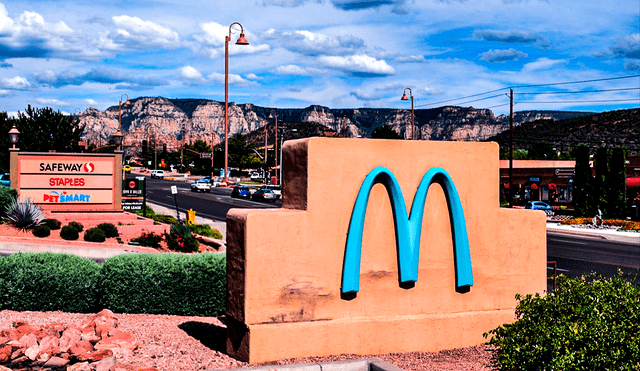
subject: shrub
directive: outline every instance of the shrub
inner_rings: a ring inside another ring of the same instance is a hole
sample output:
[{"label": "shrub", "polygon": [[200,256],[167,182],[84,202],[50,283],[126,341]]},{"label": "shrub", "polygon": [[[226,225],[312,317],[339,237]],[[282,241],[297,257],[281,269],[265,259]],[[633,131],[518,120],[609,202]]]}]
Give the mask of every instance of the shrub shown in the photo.
[{"label": "shrub", "polygon": [[33,228],[32,233],[34,236],[42,238],[50,235],[50,228],[48,225],[42,224]]},{"label": "shrub", "polygon": [[181,254],[123,254],[108,259],[102,264],[101,277],[102,307],[108,308],[116,312],[210,316],[216,316],[225,313],[226,283],[226,262],[224,254],[215,254],[206,253],[189,255]]},{"label": "shrub", "polygon": [[[147,219],[148,218],[154,219],[153,218],[156,214],[154,210],[150,207],[147,205],[145,205],[146,215]],[[143,210],[135,210],[132,212],[140,216],[143,216]]]},{"label": "shrub", "polygon": [[79,230],[75,227],[71,225],[63,226],[60,232],[60,237],[66,240],[77,240],[79,237]]},{"label": "shrub", "polygon": [[192,233],[221,240],[223,237],[220,231],[216,229],[211,228],[211,226],[206,224],[190,224],[192,225],[188,225],[188,226],[192,232]]},{"label": "shrub", "polygon": [[38,225],[44,218],[44,213],[40,207],[33,202],[31,198],[27,198],[21,202],[16,199],[8,207],[6,211],[7,217],[7,222],[17,228],[24,231],[25,230],[31,229]]},{"label": "shrub", "polygon": [[80,223],[78,222],[72,221],[68,223],[68,226],[71,226],[75,228],[78,232],[82,232],[84,230],[84,226]]},{"label": "shrub", "polygon": [[131,240],[132,242],[136,242],[143,246],[155,248],[159,248],[161,246],[160,243],[163,239],[163,237],[152,232],[149,233],[145,232],[140,236]]},{"label": "shrub", "polygon": [[517,321],[512,324],[504,324],[484,335],[493,335],[488,344],[500,346],[494,363],[504,370],[640,370],[640,286],[634,285],[629,277],[625,277],[619,272],[617,276],[607,278],[594,274],[572,279],[561,277],[556,291],[543,297],[538,294],[516,297],[519,301],[516,310]]},{"label": "shrub", "polygon": [[100,268],[96,262],[73,255],[48,253],[17,253],[0,259],[0,308],[18,311],[51,311],[60,310],[68,312],[95,312],[97,300],[97,288]]},{"label": "shrub", "polygon": [[101,229],[96,227],[97,228],[91,228],[85,231],[84,236],[84,240],[90,242],[104,242],[106,238],[105,233]]},{"label": "shrub", "polygon": [[51,230],[57,230],[61,228],[61,223],[60,221],[56,219],[47,218],[42,220],[41,224],[47,225],[50,229]]},{"label": "shrub", "polygon": [[167,246],[170,250],[184,252],[193,252],[197,251],[200,245],[199,243],[192,234],[191,230],[187,226],[178,224],[172,224],[170,228],[170,233],[165,233],[165,237],[167,244]]},{"label": "shrub", "polygon": [[114,224],[110,223],[101,223],[96,227],[104,232],[106,238],[111,238],[120,236],[117,228]]},{"label": "shrub", "polygon": [[12,188],[6,187],[0,187],[0,218],[3,219],[7,216],[7,210],[8,206],[12,204],[17,198],[17,190]]},{"label": "shrub", "polygon": [[164,214],[156,214],[153,218],[155,221],[166,224],[175,225],[179,224],[179,220],[176,218],[172,216]]}]

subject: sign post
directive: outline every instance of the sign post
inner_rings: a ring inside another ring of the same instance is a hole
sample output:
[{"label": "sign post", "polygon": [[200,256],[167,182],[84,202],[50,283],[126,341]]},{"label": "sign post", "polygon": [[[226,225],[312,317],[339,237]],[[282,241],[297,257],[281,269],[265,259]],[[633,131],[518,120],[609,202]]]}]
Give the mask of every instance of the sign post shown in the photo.
[{"label": "sign post", "polygon": [[143,211],[143,216],[147,217],[144,212],[146,204],[146,186],[144,177],[137,177],[134,179],[123,179],[122,184],[122,209],[126,211]]},{"label": "sign post", "polygon": [[179,211],[178,207],[177,198],[177,186],[173,185],[172,187],[171,185],[171,192],[174,196],[175,205],[176,209],[176,215],[179,222],[180,220]]}]

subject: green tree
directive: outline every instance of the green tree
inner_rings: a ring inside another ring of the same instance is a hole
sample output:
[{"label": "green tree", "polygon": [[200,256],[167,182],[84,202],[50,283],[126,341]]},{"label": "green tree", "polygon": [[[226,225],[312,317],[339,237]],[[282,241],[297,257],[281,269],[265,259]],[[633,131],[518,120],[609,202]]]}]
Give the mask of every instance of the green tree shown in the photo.
[{"label": "green tree", "polygon": [[607,214],[607,186],[606,182],[609,177],[608,158],[608,150],[604,147],[600,147],[596,149],[595,160],[595,176],[593,186],[593,191],[591,196],[596,208]]},{"label": "green tree", "polygon": [[617,147],[613,149],[610,165],[609,175],[607,183],[608,192],[607,195],[608,213],[610,217],[618,218],[622,218],[625,216],[626,208],[626,187],[625,164],[625,149],[621,147]]},{"label": "green tree", "polygon": [[[58,152],[79,152],[78,143],[84,130],[84,125],[81,125],[77,117],[67,115],[49,108],[34,108],[29,105],[24,112],[19,112],[17,118],[8,118],[6,112],[0,112],[0,129],[6,134],[0,136],[0,144],[4,148],[10,148],[10,143],[7,133],[14,124],[20,132],[19,140],[16,146],[22,151],[39,152],[47,152],[51,150]],[[0,151],[0,167],[3,172],[9,171],[9,156],[7,151]]]},{"label": "green tree", "polygon": [[[228,144],[229,150],[229,166],[236,167],[241,170],[249,168],[260,168],[262,165],[262,161],[256,153],[254,144],[247,143],[245,134],[237,134],[230,139]],[[277,157],[281,157],[279,153]]]},{"label": "green tree", "polygon": [[576,216],[585,216],[592,215],[594,210],[589,200],[589,195],[591,194],[592,184],[592,175],[589,160],[589,147],[584,144],[580,144],[574,149],[574,153],[576,160],[575,170],[574,189],[573,193],[575,206],[575,212]]},{"label": "green tree", "polygon": [[402,136],[397,133],[390,125],[386,124],[383,125],[375,129],[371,134],[371,138],[380,139],[402,139]]},{"label": "green tree", "polygon": [[536,142],[531,145],[528,151],[528,159],[533,160],[557,160],[557,152],[550,143],[544,142]]}]

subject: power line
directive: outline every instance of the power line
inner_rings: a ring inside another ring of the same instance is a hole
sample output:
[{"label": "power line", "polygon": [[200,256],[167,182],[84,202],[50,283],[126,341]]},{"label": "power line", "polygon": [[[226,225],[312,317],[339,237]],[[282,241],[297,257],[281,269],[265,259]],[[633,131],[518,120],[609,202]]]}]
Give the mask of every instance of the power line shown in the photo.
[{"label": "power line", "polygon": [[[533,87],[554,86],[586,83],[619,80],[640,77],[640,73],[635,75],[614,77],[597,79],[562,82],[540,84],[522,85],[516,85],[510,88],[522,88]],[[465,99],[477,97],[509,89],[508,87],[493,90],[446,100],[418,105],[415,107],[423,107],[440,105],[440,104],[453,102]],[[459,104],[463,104],[472,102],[476,102],[475,101],[456,103]],[[601,90],[604,91],[617,91],[617,89],[611,89],[609,90]],[[534,93],[515,93],[518,94],[536,94]],[[491,96],[492,99],[501,95]],[[629,90],[636,89],[634,88],[629,88]],[[480,100],[489,99],[489,98],[484,98]],[[592,91],[596,93],[601,91]],[[562,93],[554,93],[558,95]],[[588,91],[584,93],[590,92]]]},{"label": "power line", "polygon": [[555,104],[578,103],[592,103],[615,102],[625,102],[640,101],[640,98],[634,98],[630,99],[614,99],[592,100],[586,100],[564,101],[518,101],[517,104]]},{"label": "power line", "polygon": [[518,92],[515,94],[522,95],[550,95],[571,94],[578,94],[593,93],[602,92],[623,91],[636,90],[640,90],[640,88],[634,88],[629,88],[609,89],[595,90],[581,91],[559,92]]}]

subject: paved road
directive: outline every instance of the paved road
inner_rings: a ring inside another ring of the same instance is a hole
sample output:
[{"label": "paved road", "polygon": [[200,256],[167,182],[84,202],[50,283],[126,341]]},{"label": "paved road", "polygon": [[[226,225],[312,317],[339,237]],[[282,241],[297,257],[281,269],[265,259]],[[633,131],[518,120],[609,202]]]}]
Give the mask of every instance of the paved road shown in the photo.
[{"label": "paved road", "polygon": [[275,208],[281,206],[281,200],[273,204],[269,203],[255,202],[249,200],[230,198],[232,188],[212,188],[210,193],[191,192],[190,182],[154,179],[147,178],[147,194],[148,200],[165,207],[172,211],[171,215],[175,216],[175,209],[176,205],[174,196],[171,192],[171,186],[175,185],[179,191],[176,196],[178,203],[178,208],[182,214],[187,210],[192,209],[196,211],[196,215],[216,221],[225,221],[228,210],[232,208]]},{"label": "paved road", "polygon": [[[575,277],[592,272],[598,273],[609,277],[615,275],[619,269],[625,273],[635,275],[640,272],[640,240],[627,242],[608,238],[604,235],[583,236],[575,234],[568,234],[561,231],[549,229],[547,233],[547,245],[548,261],[557,261],[558,272],[570,277]],[[640,283],[640,276],[636,281]]]}]

